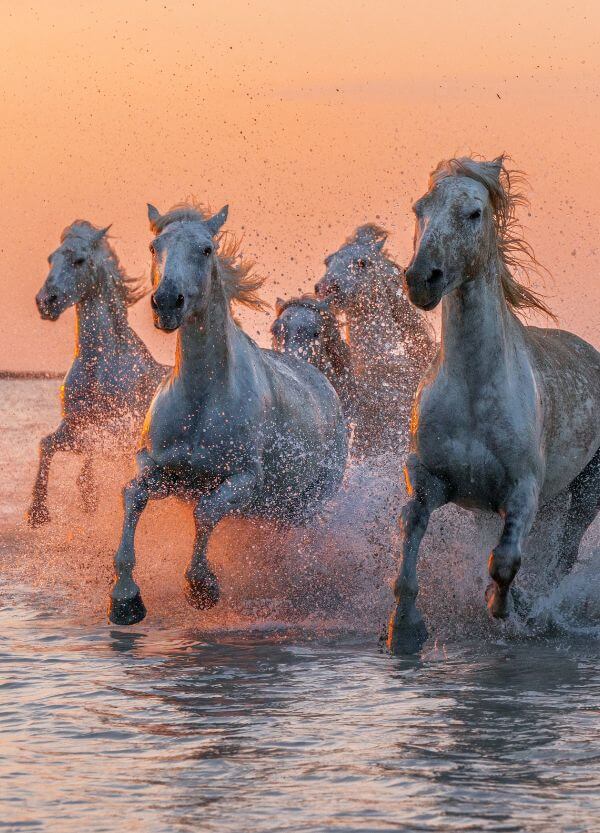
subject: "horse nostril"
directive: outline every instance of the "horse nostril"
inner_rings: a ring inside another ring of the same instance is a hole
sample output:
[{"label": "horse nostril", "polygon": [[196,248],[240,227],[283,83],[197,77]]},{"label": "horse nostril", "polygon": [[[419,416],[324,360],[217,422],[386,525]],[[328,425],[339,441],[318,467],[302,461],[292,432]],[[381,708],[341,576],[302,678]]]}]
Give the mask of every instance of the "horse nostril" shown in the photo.
[{"label": "horse nostril", "polygon": [[55,294],[52,294],[48,295],[46,300],[47,304],[55,304],[58,299],[57,295]]},{"label": "horse nostril", "polygon": [[176,308],[181,308],[184,304],[185,299],[183,295],[179,294],[177,297],[175,304]]},{"label": "horse nostril", "polygon": [[442,279],[443,275],[443,270],[442,270],[438,268],[433,268],[430,275],[430,280],[433,281],[438,281]]}]

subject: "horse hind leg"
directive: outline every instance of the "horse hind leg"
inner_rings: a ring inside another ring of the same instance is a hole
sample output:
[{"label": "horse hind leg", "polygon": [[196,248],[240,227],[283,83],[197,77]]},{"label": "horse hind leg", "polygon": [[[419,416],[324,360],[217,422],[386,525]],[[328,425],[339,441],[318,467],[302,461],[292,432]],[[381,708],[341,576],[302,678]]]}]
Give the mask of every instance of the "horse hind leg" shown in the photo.
[{"label": "horse hind leg", "polygon": [[600,510],[600,447],[592,459],[572,483],[569,489],[571,496],[571,500],[564,527],[559,554],[558,568],[562,576],[567,575],[572,569],[577,559],[581,541],[586,531],[593,521]]},{"label": "horse hind leg", "polygon": [[91,455],[87,455],[77,479],[77,483],[80,493],[83,508],[86,513],[92,513],[97,510],[99,501],[99,495],[97,485],[94,474],[93,460]]}]

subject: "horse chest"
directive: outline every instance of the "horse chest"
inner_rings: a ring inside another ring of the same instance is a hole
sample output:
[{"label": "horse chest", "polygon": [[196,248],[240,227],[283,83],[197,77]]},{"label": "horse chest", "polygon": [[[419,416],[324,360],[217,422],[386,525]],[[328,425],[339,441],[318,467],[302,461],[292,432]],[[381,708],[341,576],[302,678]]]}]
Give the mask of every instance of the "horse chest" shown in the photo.
[{"label": "horse chest", "polygon": [[496,509],[501,506],[511,483],[518,480],[521,472],[533,466],[527,432],[521,424],[520,414],[510,411],[500,399],[493,397],[461,395],[442,388],[422,398],[415,435],[419,458],[425,467],[449,485],[454,501],[464,506]]}]

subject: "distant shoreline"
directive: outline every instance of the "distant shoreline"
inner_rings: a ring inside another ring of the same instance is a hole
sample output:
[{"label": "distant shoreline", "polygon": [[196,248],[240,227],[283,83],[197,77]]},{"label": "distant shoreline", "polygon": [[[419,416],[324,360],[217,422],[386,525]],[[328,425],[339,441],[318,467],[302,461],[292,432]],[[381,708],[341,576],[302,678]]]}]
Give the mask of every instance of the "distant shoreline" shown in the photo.
[{"label": "distant shoreline", "polygon": [[50,379],[61,379],[65,377],[65,372],[47,371],[14,371],[0,370],[0,380],[12,380],[16,379],[27,380]]}]

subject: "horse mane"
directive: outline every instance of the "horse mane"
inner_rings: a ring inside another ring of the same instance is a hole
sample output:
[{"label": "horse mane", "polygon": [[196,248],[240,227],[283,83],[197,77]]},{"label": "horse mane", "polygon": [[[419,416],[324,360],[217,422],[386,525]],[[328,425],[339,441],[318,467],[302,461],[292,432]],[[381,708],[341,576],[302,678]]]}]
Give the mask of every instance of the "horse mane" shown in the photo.
[{"label": "horse mane", "polygon": [[350,350],[348,345],[344,340],[339,330],[337,318],[331,310],[327,301],[321,300],[310,294],[306,294],[301,296],[288,299],[278,303],[278,318],[282,315],[285,310],[291,307],[298,307],[311,310],[319,314],[324,322],[324,342],[334,370],[338,376],[350,370]]},{"label": "horse mane", "polygon": [[[225,294],[229,303],[236,302],[251,309],[265,311],[269,309],[269,304],[260,297],[259,293],[265,282],[265,278],[254,273],[255,263],[242,257],[240,250],[243,239],[228,231],[220,231],[216,237],[219,272]],[[207,223],[211,216],[211,211],[194,200],[174,205],[170,210],[153,222],[152,227],[155,233],[159,234],[171,223],[182,221]]]},{"label": "horse mane", "polygon": [[378,243],[384,243],[389,235],[389,231],[375,223],[368,223],[360,226],[346,239],[345,244],[360,243],[362,242],[375,244]]},{"label": "horse mane", "polygon": [[[128,276],[121,265],[115,250],[104,234],[101,240],[105,256],[103,265],[107,276],[113,282],[119,296],[126,306],[132,306],[148,294],[150,287],[145,276]],[[61,244],[68,238],[79,238],[88,242],[101,230],[87,220],[76,220],[66,227],[61,234],[60,240]]]},{"label": "horse mane", "polygon": [[544,302],[541,295],[514,277],[512,270],[523,275],[528,282],[532,274],[540,275],[548,272],[537,260],[532,246],[524,239],[523,228],[516,215],[518,209],[530,205],[522,189],[528,185],[524,172],[506,167],[509,157],[503,154],[491,163],[467,157],[447,159],[440,162],[430,176],[429,188],[448,176],[464,176],[479,182],[487,189],[491,201],[501,268],[501,284],[505,298],[510,308],[516,312],[531,310],[542,312],[557,323],[557,317]]}]

